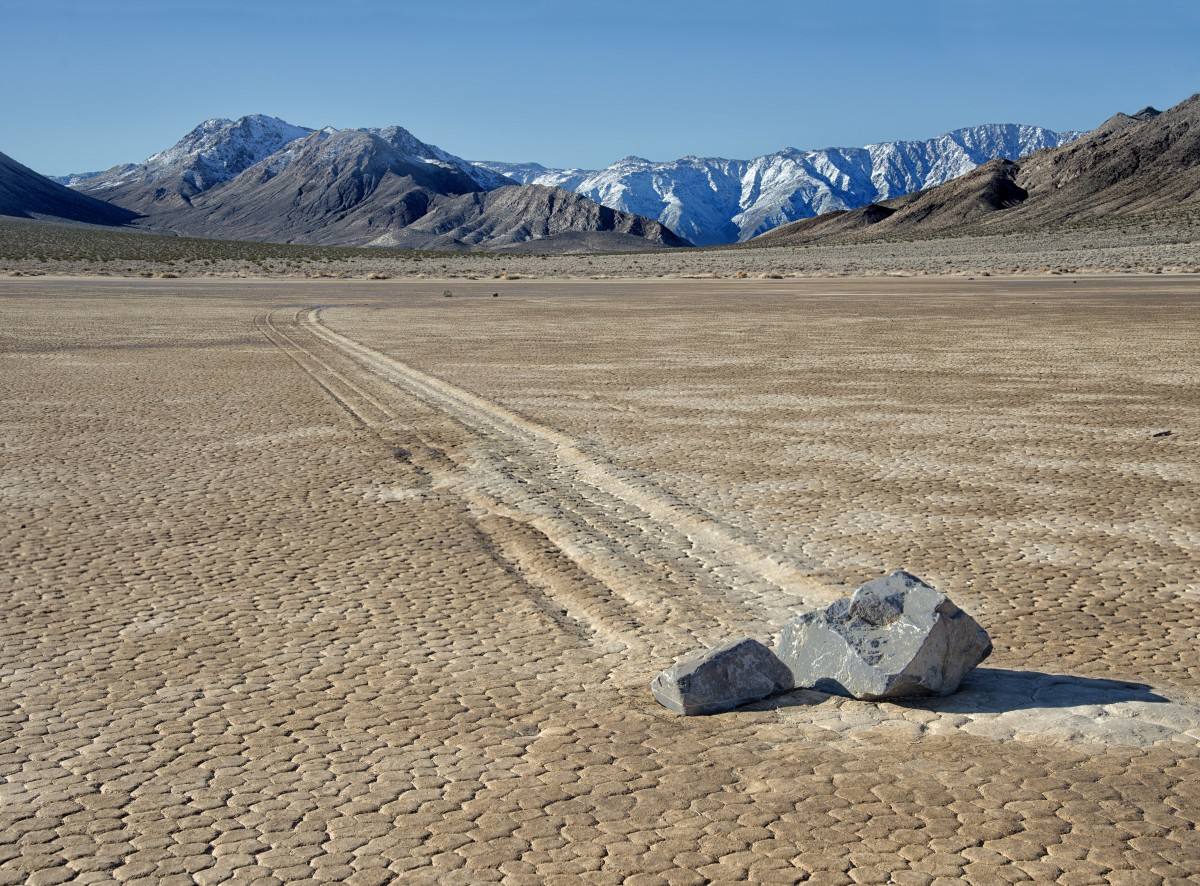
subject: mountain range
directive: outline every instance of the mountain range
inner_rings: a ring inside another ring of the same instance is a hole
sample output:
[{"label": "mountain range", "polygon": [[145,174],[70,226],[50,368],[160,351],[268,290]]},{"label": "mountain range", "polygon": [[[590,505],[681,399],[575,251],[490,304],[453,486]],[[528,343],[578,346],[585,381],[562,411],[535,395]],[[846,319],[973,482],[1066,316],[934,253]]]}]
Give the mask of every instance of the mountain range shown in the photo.
[{"label": "mountain range", "polygon": [[0,154],[0,214],[140,227],[161,232],[269,241],[421,248],[563,251],[635,250],[710,243],[795,244],[1014,230],[1190,206],[1200,201],[1200,98],[1194,97],[1162,113],[1151,108],[1114,116],[1086,135],[1005,123],[972,127],[920,142],[886,142],[855,149],[785,150],[746,161],[689,157],[664,163],[629,157],[603,170],[552,170],[533,164],[470,163],[395,126],[378,129],[312,129],[263,115],[205,121],[171,147],[137,163],[51,180]]},{"label": "mountain range", "polygon": [[[1035,126],[995,124],[960,129],[933,139],[811,151],[790,148],[746,161],[692,156],[660,164],[630,156],[602,170],[551,170],[539,165],[469,162],[420,140],[400,127],[353,130],[313,129],[259,114],[233,120],[207,119],[173,146],[138,163],[59,179],[79,191],[140,213],[143,226],[186,234],[323,243],[425,245],[429,248],[497,248],[568,233],[622,233],[620,248],[668,245],[740,242],[792,220],[870,203],[947,181],[995,157],[1017,157],[1076,137]],[[514,192],[487,199],[464,197],[516,186],[539,186],[574,193],[586,203],[561,193]],[[598,213],[592,202],[615,212]]]},{"label": "mountain range", "polygon": [[1017,162],[994,160],[955,180],[913,194],[782,226],[754,240],[755,245],[801,245],[820,242],[857,242],[873,240],[1023,231],[1200,207],[1200,93],[1161,113],[1150,106],[1134,114],[1117,113],[1091,132],[1060,147],[1038,151]]},{"label": "mountain range", "polygon": [[1015,159],[1045,148],[1057,147],[1079,137],[1079,131],[1056,132],[1042,127],[1016,124],[988,124],[954,130],[929,140],[884,142],[859,148],[786,149],[747,160],[688,156],[665,163],[629,156],[601,170],[551,169],[535,163],[508,163],[477,161],[475,165],[523,183],[548,185],[572,190],[608,207],[654,218],[696,245],[711,245],[745,241],[785,223],[834,211],[854,208],[945,183],[995,158]]}]

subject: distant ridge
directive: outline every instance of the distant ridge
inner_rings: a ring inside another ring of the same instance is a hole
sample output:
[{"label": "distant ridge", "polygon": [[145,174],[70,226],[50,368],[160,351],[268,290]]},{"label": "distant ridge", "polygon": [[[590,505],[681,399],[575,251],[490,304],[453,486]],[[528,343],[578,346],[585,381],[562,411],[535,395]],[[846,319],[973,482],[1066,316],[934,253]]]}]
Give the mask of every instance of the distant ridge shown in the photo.
[{"label": "distant ridge", "polygon": [[1018,124],[986,124],[958,129],[928,140],[884,142],[863,147],[804,150],[789,148],[748,160],[687,156],[670,162],[655,162],[631,155],[601,170],[552,169],[533,163],[480,162],[476,164],[521,182],[561,187],[579,192],[608,207],[656,218],[681,236],[703,246],[744,241],[789,221],[881,202],[956,178],[997,157],[1013,160],[1042,149],[1067,143],[1081,134],[1075,131],[1057,132],[1042,127]]},{"label": "distant ridge", "polygon": [[137,218],[137,213],[79,193],[28,168],[0,152],[0,215],[24,218],[68,221],[110,226],[127,224]]},{"label": "distant ridge", "polygon": [[1092,137],[1111,135],[1131,125],[1157,117],[1161,112],[1150,105],[1133,114],[1117,113],[1106,120],[1088,134]]}]

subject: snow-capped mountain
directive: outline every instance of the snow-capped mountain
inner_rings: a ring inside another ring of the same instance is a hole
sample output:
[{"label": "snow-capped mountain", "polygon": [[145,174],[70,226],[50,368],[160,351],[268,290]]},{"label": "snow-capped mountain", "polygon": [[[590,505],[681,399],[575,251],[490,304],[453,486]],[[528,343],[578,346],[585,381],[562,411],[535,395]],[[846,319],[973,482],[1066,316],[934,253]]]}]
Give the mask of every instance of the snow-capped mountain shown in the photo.
[{"label": "snow-capped mountain", "polygon": [[69,185],[94,196],[143,213],[153,211],[161,205],[171,206],[188,203],[192,197],[230,179],[299,138],[307,136],[312,130],[267,115],[249,115],[234,120],[215,118],[203,121],[170,148],[155,154],[140,163],[122,164],[100,173],[66,176]]},{"label": "snow-capped mountain", "polygon": [[0,152],[0,215],[28,219],[80,222],[97,225],[126,225],[136,218],[137,214],[77,192],[48,177],[41,175]]},{"label": "snow-capped mountain", "polygon": [[629,156],[602,170],[550,169],[535,163],[518,164],[478,161],[476,165],[524,183],[552,185],[572,189],[608,207],[655,218],[692,243],[707,245],[743,241],[785,223],[840,209],[849,209],[941,184],[996,158],[1016,159],[1040,149],[1056,147],[1080,135],[1021,124],[987,124],[953,131],[925,141],[884,142],[863,147],[814,150],[785,149],[748,160],[688,156],[666,163]]},{"label": "snow-capped mountain", "polygon": [[[192,203],[192,199],[262,163],[263,181],[284,170],[291,161],[300,142],[315,133],[321,139],[340,131],[332,128],[315,130],[265,115],[252,115],[233,120],[214,118],[201,123],[171,147],[153,155],[141,163],[120,165],[99,173],[84,173],[58,177],[58,181],[95,196],[142,213],[153,213]],[[351,130],[379,136],[399,152],[429,165],[460,172],[484,190],[512,184],[511,180],[423,142],[398,125],[376,129]]]},{"label": "snow-capped mountain", "polygon": [[236,239],[358,244],[368,242],[383,232],[406,226],[425,215],[438,199],[481,191],[477,182],[451,162],[418,156],[429,152],[402,130],[387,132],[347,129],[315,131],[255,164],[230,181],[194,196],[189,205],[156,213],[146,222],[181,233],[228,236]]},{"label": "snow-capped mountain", "polygon": [[142,166],[152,171],[160,171],[170,174],[182,168],[185,180],[199,192],[231,178],[293,141],[309,134],[312,130],[306,127],[296,126],[278,118],[262,115],[250,115],[234,120],[217,118],[204,121],[173,146],[148,158]]}]

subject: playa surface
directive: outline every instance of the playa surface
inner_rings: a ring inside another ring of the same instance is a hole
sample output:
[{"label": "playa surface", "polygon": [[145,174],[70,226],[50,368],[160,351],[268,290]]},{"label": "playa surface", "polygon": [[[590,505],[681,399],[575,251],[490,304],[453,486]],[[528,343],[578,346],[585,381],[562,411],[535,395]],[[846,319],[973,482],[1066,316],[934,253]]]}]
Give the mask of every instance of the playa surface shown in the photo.
[{"label": "playa surface", "polygon": [[[1200,510],[1200,284],[1188,275],[1032,279],[307,281],[0,279],[0,632],[0,882],[699,883],[1181,883],[1200,877]],[[801,691],[716,718],[680,718],[655,705],[646,684],[679,655],[742,633],[769,640],[791,612],[845,595],[859,582],[902,566],[947,592],[991,632],[996,650],[958,695],[934,701],[872,705]]]}]

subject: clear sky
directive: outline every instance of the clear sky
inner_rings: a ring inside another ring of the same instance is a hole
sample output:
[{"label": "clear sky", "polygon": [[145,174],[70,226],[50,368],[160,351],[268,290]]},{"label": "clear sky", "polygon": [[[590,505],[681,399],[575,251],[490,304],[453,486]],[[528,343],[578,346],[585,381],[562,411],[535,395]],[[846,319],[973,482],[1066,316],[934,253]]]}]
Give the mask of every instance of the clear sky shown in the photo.
[{"label": "clear sky", "polygon": [[630,153],[661,160],[691,154],[748,157],[788,146],[815,148],[930,136],[960,126],[986,122],[1029,122],[1058,129],[1091,127],[1117,110],[1170,105],[1200,90],[1200,3],[1195,0],[904,0],[839,2],[508,0],[442,2],[394,0],[0,0],[0,150],[49,175],[89,170],[140,159],[171,144],[203,118],[262,112],[312,127],[402,125],[421,138],[469,159],[534,160],[550,165],[601,166]]}]

